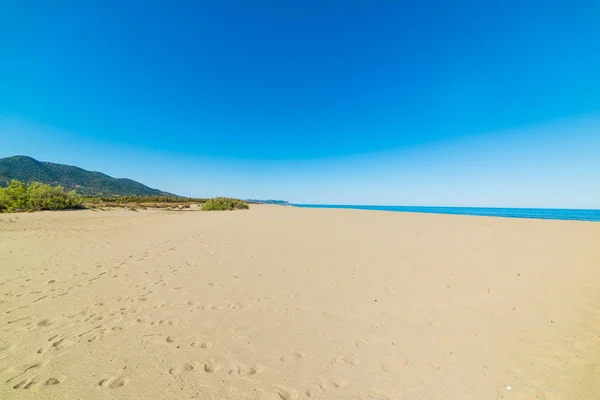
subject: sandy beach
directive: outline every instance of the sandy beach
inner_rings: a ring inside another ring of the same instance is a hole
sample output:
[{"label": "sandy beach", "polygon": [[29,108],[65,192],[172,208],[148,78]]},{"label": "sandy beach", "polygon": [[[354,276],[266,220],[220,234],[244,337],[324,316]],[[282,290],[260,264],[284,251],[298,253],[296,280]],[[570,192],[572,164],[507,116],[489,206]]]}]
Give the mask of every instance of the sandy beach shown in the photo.
[{"label": "sandy beach", "polygon": [[326,399],[402,400],[407,399],[599,399],[600,395],[600,223],[395,213],[371,211],[308,209],[262,205],[236,212],[82,211],[0,215],[0,399],[263,399],[267,400]]}]

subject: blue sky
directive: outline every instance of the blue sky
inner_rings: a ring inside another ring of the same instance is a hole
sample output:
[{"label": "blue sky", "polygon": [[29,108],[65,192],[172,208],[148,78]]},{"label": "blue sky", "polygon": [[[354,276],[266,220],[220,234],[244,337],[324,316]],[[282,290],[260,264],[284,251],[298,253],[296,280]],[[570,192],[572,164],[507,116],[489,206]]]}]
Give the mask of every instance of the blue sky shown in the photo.
[{"label": "blue sky", "polygon": [[69,164],[137,180],[154,187],[189,196],[227,195],[248,198],[279,198],[302,203],[564,207],[600,208],[600,23],[600,4],[596,1],[429,1],[177,1],[85,1],[19,2],[0,0],[0,157],[23,154],[43,160]]}]

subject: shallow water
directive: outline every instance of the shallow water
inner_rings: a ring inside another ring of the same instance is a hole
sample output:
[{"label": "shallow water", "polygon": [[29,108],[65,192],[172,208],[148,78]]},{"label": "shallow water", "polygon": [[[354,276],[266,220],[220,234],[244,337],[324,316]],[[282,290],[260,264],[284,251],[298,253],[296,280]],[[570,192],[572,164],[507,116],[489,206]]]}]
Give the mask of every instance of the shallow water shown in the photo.
[{"label": "shallow water", "polygon": [[549,209],[527,208],[497,208],[475,207],[433,207],[411,206],[374,206],[352,205],[327,205],[305,204],[294,204],[292,206],[310,208],[335,208],[403,212],[411,212],[441,214],[484,216],[520,218],[590,221],[600,221],[600,210],[570,209]]}]

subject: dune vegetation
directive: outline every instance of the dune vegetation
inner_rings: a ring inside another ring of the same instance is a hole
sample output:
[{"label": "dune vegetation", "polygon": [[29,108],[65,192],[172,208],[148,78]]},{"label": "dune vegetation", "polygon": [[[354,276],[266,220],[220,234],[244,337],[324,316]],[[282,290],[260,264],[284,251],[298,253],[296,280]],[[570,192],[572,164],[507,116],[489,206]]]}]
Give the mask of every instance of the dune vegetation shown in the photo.
[{"label": "dune vegetation", "polygon": [[85,208],[93,210],[104,210],[114,208],[126,208],[134,211],[147,209],[182,210],[189,210],[193,209],[197,209],[208,199],[200,198],[192,198],[173,196],[137,196],[128,195],[124,196],[91,196],[86,196],[83,200]]},{"label": "dune vegetation", "polygon": [[126,195],[121,196],[84,196],[84,203],[100,203],[104,202],[109,203],[203,203],[207,201],[207,198],[195,198],[176,196],[148,196]]},{"label": "dune vegetation", "polygon": [[241,200],[231,198],[217,197],[219,198],[208,199],[202,206],[201,211],[224,211],[240,209],[249,209],[249,204]]},{"label": "dune vegetation", "polygon": [[0,212],[27,212],[49,210],[81,209],[88,208],[94,210],[110,209],[115,207],[126,208],[133,210],[155,208],[171,210],[199,209],[206,211],[220,211],[240,209],[249,209],[248,203],[238,199],[226,198],[213,198],[215,199],[181,197],[177,196],[138,196],[134,195],[116,196],[89,196],[83,197],[75,191],[67,191],[61,186],[54,186],[38,182],[32,182],[28,184],[15,180],[10,180],[5,188],[0,186]]},{"label": "dune vegetation", "polygon": [[12,212],[75,209],[83,208],[83,198],[74,191],[66,191],[62,186],[53,186],[37,182],[33,182],[26,185],[22,182],[15,180],[11,180],[6,187],[0,187],[0,212]]},{"label": "dune vegetation", "polygon": [[249,207],[247,202],[238,199],[226,198],[214,198],[210,199],[204,198],[173,197],[165,196],[117,196],[115,197],[84,197],[84,204],[86,208],[95,209],[104,209],[116,207],[121,207],[133,210],[148,209],[183,210],[190,209],[194,209],[193,206],[199,206],[201,210],[208,211],[224,211],[238,209],[248,209]]}]

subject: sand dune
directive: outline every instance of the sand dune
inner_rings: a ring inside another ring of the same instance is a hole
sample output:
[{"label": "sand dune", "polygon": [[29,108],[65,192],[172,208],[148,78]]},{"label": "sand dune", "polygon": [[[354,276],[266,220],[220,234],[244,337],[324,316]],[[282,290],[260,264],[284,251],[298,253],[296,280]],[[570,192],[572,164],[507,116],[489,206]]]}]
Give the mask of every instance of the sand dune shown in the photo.
[{"label": "sand dune", "polygon": [[303,209],[254,205],[250,211],[217,213],[114,210],[0,215],[0,398],[105,399],[382,399],[600,399],[600,224],[593,223],[391,213],[370,211]]}]

